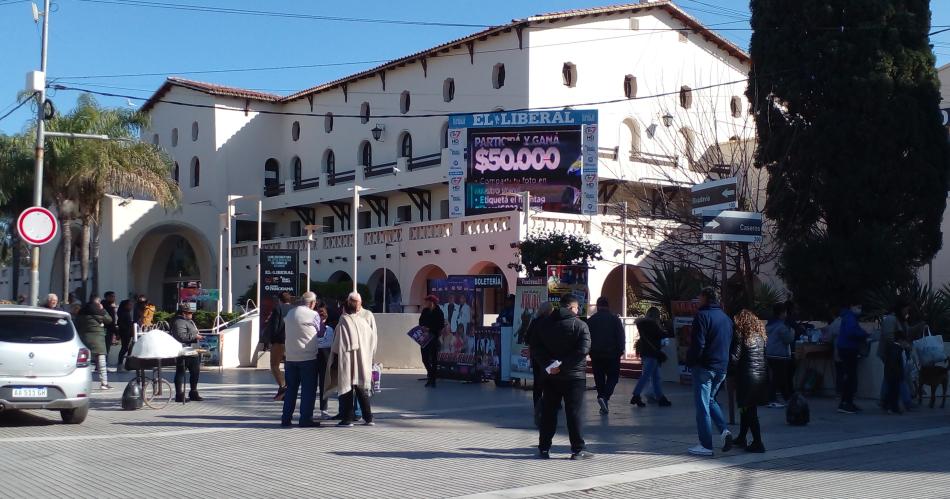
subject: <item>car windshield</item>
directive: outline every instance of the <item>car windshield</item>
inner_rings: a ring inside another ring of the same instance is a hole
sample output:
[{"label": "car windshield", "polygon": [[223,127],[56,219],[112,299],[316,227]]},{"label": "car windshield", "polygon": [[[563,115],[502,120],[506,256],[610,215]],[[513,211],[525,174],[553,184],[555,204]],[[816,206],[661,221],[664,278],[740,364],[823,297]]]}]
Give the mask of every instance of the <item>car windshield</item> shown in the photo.
[{"label": "car windshield", "polygon": [[74,336],[74,329],[69,319],[62,317],[48,316],[2,315],[0,319],[0,342],[25,343],[56,343],[70,341]]}]

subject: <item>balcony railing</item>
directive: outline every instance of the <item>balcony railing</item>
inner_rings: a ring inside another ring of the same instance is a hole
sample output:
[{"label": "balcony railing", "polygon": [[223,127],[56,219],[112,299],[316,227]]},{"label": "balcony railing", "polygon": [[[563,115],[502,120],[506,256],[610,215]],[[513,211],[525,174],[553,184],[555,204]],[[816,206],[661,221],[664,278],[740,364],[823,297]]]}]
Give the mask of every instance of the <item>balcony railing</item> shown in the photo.
[{"label": "balcony railing", "polygon": [[294,191],[310,189],[314,188],[319,187],[319,177],[313,177],[311,178],[305,178],[295,179],[293,186]]},{"label": "balcony railing", "polygon": [[397,161],[392,162],[378,165],[364,166],[364,178],[370,178],[394,173],[394,168],[396,167]]},{"label": "balcony railing", "polygon": [[407,162],[407,167],[410,172],[418,169],[429,167],[440,164],[442,153],[440,152],[435,153],[408,159]]},{"label": "balcony railing", "polygon": [[285,188],[284,184],[280,183],[281,184],[265,184],[264,189],[264,194],[266,197],[270,197],[282,194],[285,192]]},{"label": "balcony railing", "polygon": [[356,177],[356,170],[342,171],[335,171],[327,175],[327,181],[328,185],[332,186],[339,183],[350,182],[354,181]]}]

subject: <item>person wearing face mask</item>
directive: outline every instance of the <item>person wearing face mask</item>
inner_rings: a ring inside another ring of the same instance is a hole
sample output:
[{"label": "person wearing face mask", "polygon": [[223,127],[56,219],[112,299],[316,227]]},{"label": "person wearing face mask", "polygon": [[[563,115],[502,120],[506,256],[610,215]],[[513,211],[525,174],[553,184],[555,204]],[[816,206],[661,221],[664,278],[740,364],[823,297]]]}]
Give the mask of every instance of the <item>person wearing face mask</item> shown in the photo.
[{"label": "person wearing face mask", "polygon": [[841,401],[838,408],[838,412],[849,414],[855,414],[861,410],[854,403],[854,397],[858,386],[857,373],[859,352],[863,344],[868,340],[869,334],[859,326],[859,319],[862,309],[861,304],[852,304],[842,310],[840,316],[841,320],[840,331],[836,340],[836,345],[841,364]]}]

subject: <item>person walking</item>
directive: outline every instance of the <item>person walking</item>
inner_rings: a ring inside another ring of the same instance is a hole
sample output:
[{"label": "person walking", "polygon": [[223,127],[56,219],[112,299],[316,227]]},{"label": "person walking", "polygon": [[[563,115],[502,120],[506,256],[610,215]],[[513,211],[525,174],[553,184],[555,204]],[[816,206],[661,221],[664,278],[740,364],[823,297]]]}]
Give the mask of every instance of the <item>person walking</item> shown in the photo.
[{"label": "person walking", "polygon": [[841,401],[838,408],[838,412],[849,414],[855,414],[861,410],[854,402],[854,397],[857,390],[858,382],[857,378],[859,354],[861,348],[867,341],[870,335],[859,326],[859,317],[862,312],[861,304],[853,304],[848,307],[842,309],[840,316],[841,320],[840,332],[836,340],[836,345],[841,364],[841,375],[842,379],[841,394]]},{"label": "person walking", "polygon": [[650,307],[644,317],[636,321],[637,330],[640,335],[636,345],[637,351],[642,361],[642,370],[640,378],[636,384],[630,404],[639,407],[646,407],[641,397],[642,392],[648,384],[652,387],[653,395],[660,407],[671,407],[671,402],[663,395],[660,367],[668,358],[662,350],[663,331],[660,325],[660,310],[656,307]]},{"label": "person walking", "polygon": [[540,429],[541,421],[542,407],[543,381],[545,374],[544,366],[540,365],[534,358],[532,351],[532,347],[540,336],[550,327],[550,317],[554,309],[553,304],[549,301],[543,301],[539,306],[534,316],[531,320],[526,330],[525,337],[525,343],[529,348],[529,359],[533,375],[532,390],[535,426]]},{"label": "person walking", "polygon": [[317,373],[319,344],[318,333],[322,328],[322,320],[315,309],[317,304],[316,295],[312,292],[305,292],[297,305],[290,309],[284,319],[286,354],[286,362],[284,362],[286,386],[283,395],[283,403],[281,419],[281,426],[290,427],[299,392],[300,404],[298,423],[300,427],[311,427],[321,425],[313,418],[316,400],[318,377]]},{"label": "person walking", "polygon": [[721,433],[723,451],[728,450],[730,433],[728,429],[716,396],[726,377],[733,331],[732,321],[722,310],[716,289],[711,287],[702,288],[698,298],[699,309],[692,326],[691,341],[687,354],[686,363],[691,369],[699,444],[687,450],[690,454],[702,456],[713,456],[713,448],[711,431],[713,423]]},{"label": "person walking", "polygon": [[118,325],[117,316],[118,306],[116,299],[115,292],[111,291],[107,291],[102,302],[103,307],[106,313],[110,316],[111,322],[105,326],[106,334],[106,356],[108,360],[112,345],[118,345]]},{"label": "person walking", "polygon": [[345,305],[344,311],[335,330],[327,376],[330,381],[329,386],[335,388],[340,395],[341,419],[337,426],[342,427],[352,427],[356,418],[354,397],[358,402],[365,425],[370,426],[375,425],[369,398],[372,382],[372,367],[377,345],[377,336],[374,322],[372,326],[365,318],[373,315],[362,314],[361,301],[359,293],[353,292],[349,296]]},{"label": "person walking", "polygon": [[100,389],[105,390],[111,389],[108,380],[108,375],[106,345],[106,326],[112,323],[112,319],[103,307],[98,296],[93,296],[88,303],[81,308],[76,318],[76,326],[81,339],[96,360],[96,368],[99,374],[100,384]]},{"label": "person walking", "polygon": [[439,305],[439,298],[434,295],[427,295],[424,301],[424,307],[420,315],[418,324],[422,327],[429,336],[430,340],[421,350],[422,360],[427,372],[427,380],[426,387],[436,387],[439,346],[439,334],[444,328],[446,324],[445,317]]},{"label": "person walking", "polygon": [[587,325],[590,331],[591,340],[590,353],[593,375],[597,391],[597,401],[600,407],[600,414],[604,415],[609,414],[609,401],[620,378],[621,358],[625,352],[625,333],[621,319],[610,311],[608,299],[602,296],[597,299],[596,304],[597,310],[587,321]]},{"label": "person walking", "polygon": [[580,411],[586,389],[586,359],[590,350],[591,338],[587,325],[577,317],[579,306],[579,300],[569,293],[560,299],[560,307],[550,315],[543,334],[537,334],[532,337],[531,354],[535,362],[544,369],[541,405],[542,409],[539,437],[539,458],[548,459],[556,430],[559,410],[563,400],[573,460],[589,459],[595,456],[586,450],[586,444],[582,435],[582,420]]},{"label": "person walking", "polygon": [[270,352],[270,370],[278,386],[277,392],[273,398],[274,402],[284,400],[287,385],[284,373],[281,369],[281,365],[285,357],[286,347],[285,318],[289,311],[294,308],[292,294],[286,291],[279,293],[278,302],[274,307],[267,324],[267,336]]},{"label": "person walking", "polygon": [[132,300],[127,299],[120,302],[116,315],[117,327],[117,331],[121,345],[118,356],[118,370],[124,370],[124,360],[129,353],[134,335],[134,329],[133,310],[134,304]]},{"label": "person walking", "polygon": [[[767,339],[765,352],[768,365],[769,383],[769,408],[784,408],[790,400],[792,395],[793,375],[794,370],[792,355],[792,346],[795,341],[795,331],[787,324],[787,309],[785,303],[776,303],[773,307],[773,314],[766,326]],[[781,393],[783,402],[778,402],[778,393]]]},{"label": "person walking", "polygon": [[326,391],[326,379],[327,367],[330,358],[333,339],[334,328],[328,324],[329,313],[324,302],[318,300],[316,309],[321,321],[321,326],[317,333],[318,348],[317,361],[317,381],[319,390],[321,419],[327,420],[332,418],[328,411],[328,401],[325,395]]},{"label": "person walking", "polygon": [[[176,402],[185,402],[184,386],[186,369],[189,376],[189,389],[188,400],[197,402],[205,399],[198,394],[198,385],[200,374],[200,357],[196,355],[181,355],[176,361],[176,370],[174,379],[176,392]],[[179,304],[177,313],[170,322],[170,334],[184,346],[189,346],[205,338],[200,334],[192,318],[196,307],[193,302]]]},{"label": "person walking", "polygon": [[[735,318],[735,335],[732,343],[730,357],[730,368],[736,381],[736,395],[737,405],[740,411],[740,431],[734,439],[729,437],[731,446],[742,448],[749,452],[758,453],[765,452],[757,410],[758,406],[767,403],[769,396],[769,383],[766,353],[768,339],[765,326],[753,312],[743,309]],[[752,442],[747,444],[746,435],[751,432]]]},{"label": "person walking", "polygon": [[[907,298],[899,297],[892,308],[892,312],[881,319],[881,330],[877,352],[878,357],[885,363],[885,375],[882,383],[880,399],[882,407],[884,407],[884,401],[889,398],[888,388],[893,380],[889,381],[887,376],[888,346],[899,337],[906,341],[920,337],[927,326],[922,322],[914,327],[909,325],[910,310],[911,306]],[[914,405],[911,395],[911,390],[905,378],[896,384],[899,391],[899,398],[906,409],[912,409]]]}]

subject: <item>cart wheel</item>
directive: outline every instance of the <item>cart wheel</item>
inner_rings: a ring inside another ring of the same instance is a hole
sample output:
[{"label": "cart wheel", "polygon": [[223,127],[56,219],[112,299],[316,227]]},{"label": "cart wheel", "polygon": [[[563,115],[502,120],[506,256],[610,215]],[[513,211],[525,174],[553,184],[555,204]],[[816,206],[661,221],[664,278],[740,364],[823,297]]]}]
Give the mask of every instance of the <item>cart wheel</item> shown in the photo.
[{"label": "cart wheel", "polygon": [[158,410],[167,406],[170,402],[174,393],[173,388],[169,382],[161,377],[156,379],[148,379],[143,392],[143,403],[150,408]]}]

